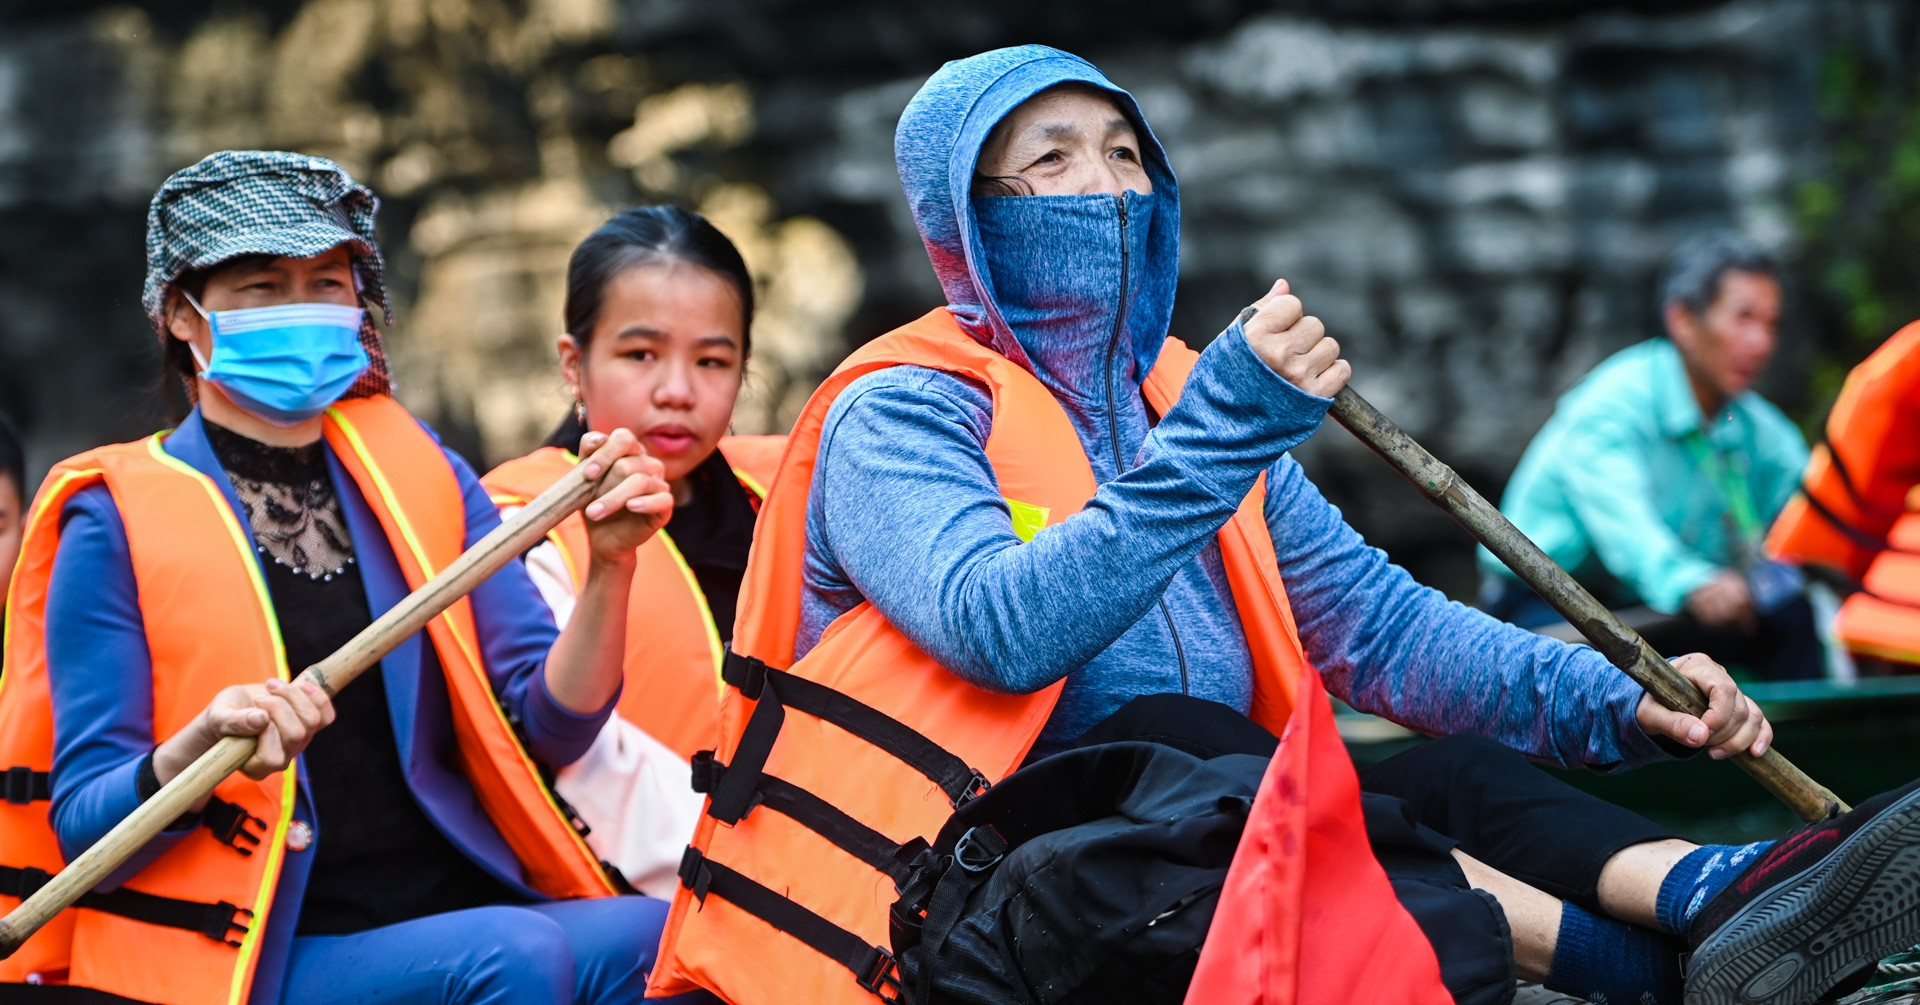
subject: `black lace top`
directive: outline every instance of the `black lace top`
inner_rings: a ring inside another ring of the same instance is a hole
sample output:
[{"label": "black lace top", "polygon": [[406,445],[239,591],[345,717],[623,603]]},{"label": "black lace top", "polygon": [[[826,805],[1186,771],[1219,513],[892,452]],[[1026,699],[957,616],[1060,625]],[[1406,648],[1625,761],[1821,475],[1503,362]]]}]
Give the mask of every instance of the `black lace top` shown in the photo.
[{"label": "black lace top", "polygon": [[259,551],[276,565],[315,580],[331,581],[354,562],[351,540],[320,442],[293,448],[269,446],[207,422],[208,438],[233,484],[250,523]]},{"label": "black lace top", "polygon": [[[427,817],[410,790],[400,762],[383,672],[376,664],[335,697],[336,721],[316,736],[302,755],[320,834],[296,931],[300,935],[346,934],[451,910],[515,901],[516,895],[458,851]],[[280,627],[288,666],[294,673],[328,656],[372,622],[370,609],[345,517],[320,443],[294,448],[273,447],[207,422],[208,440],[238,493],[266,568],[266,583]]]}]

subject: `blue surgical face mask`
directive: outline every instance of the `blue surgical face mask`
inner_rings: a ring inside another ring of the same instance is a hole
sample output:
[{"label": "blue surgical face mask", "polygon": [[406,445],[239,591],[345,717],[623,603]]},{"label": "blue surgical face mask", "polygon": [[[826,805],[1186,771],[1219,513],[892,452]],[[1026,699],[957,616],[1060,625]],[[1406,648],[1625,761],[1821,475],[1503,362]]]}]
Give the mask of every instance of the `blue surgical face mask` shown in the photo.
[{"label": "blue surgical face mask", "polygon": [[202,358],[197,348],[192,348],[202,376],[248,412],[275,425],[292,426],[318,415],[347,391],[372,361],[358,338],[364,315],[363,308],[325,303],[301,303],[208,312],[189,294],[186,300],[209,321],[213,346],[211,360]]}]

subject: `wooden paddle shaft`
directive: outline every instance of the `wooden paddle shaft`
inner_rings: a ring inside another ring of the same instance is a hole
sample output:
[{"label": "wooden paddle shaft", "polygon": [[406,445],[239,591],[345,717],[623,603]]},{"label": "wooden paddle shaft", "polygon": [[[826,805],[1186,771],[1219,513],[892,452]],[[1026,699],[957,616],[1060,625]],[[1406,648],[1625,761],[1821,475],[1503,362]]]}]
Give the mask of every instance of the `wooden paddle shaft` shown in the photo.
[{"label": "wooden paddle shaft", "polygon": [[[542,538],[564,519],[594,499],[598,484],[584,477],[583,465],[571,472],[320,663],[308,667],[297,679],[312,682],[333,696],[373,664]],[[247,762],[257,748],[256,736],[225,736],[0,921],[0,960],[9,956],[37,930],[104,879],[166,827]],[[615,458],[605,446],[594,457],[608,470]]]},{"label": "wooden paddle shaft", "polygon": [[[1698,688],[1552,560],[1497,509],[1467,483],[1348,386],[1336,394],[1331,414],[1457,521],[1591,642],[1595,649],[1668,708],[1700,716],[1708,705]],[[1848,808],[1839,798],[1769,747],[1762,757],[1741,753],[1732,759],[1803,819],[1816,822]]]}]

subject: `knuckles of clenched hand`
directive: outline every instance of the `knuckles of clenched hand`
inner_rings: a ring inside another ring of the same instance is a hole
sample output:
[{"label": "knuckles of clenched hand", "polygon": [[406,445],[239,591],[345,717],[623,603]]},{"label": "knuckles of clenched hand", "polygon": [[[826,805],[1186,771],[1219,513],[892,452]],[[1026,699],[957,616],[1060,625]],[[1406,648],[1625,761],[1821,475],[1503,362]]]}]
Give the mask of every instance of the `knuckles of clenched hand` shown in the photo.
[{"label": "knuckles of clenched hand", "polygon": [[1291,293],[1286,280],[1278,280],[1266,295],[1253,305],[1253,314],[1244,321],[1243,327],[1250,349],[1277,374],[1302,391],[1321,397],[1331,397],[1345,385],[1351,374],[1351,367],[1341,356],[1339,343],[1327,335],[1324,324],[1316,317],[1306,314],[1301,300]]}]

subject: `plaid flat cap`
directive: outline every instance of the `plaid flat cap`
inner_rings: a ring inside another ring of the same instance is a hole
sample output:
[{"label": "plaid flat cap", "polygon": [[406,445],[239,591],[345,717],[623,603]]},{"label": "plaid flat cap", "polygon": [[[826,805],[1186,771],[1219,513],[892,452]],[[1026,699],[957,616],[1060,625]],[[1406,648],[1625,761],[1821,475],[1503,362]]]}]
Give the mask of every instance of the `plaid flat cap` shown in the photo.
[{"label": "plaid flat cap", "polygon": [[[384,263],[373,232],[379,199],[330,159],[279,151],[219,151],[168,177],[155,194],[148,215],[143,306],[164,339],[163,307],[167,288],[185,273],[251,254],[310,258],[344,243],[352,246],[363,295],[378,306],[391,324],[392,314],[384,279]],[[362,324],[361,341],[373,363],[345,397],[390,393],[391,385],[385,354],[370,318]]]}]

